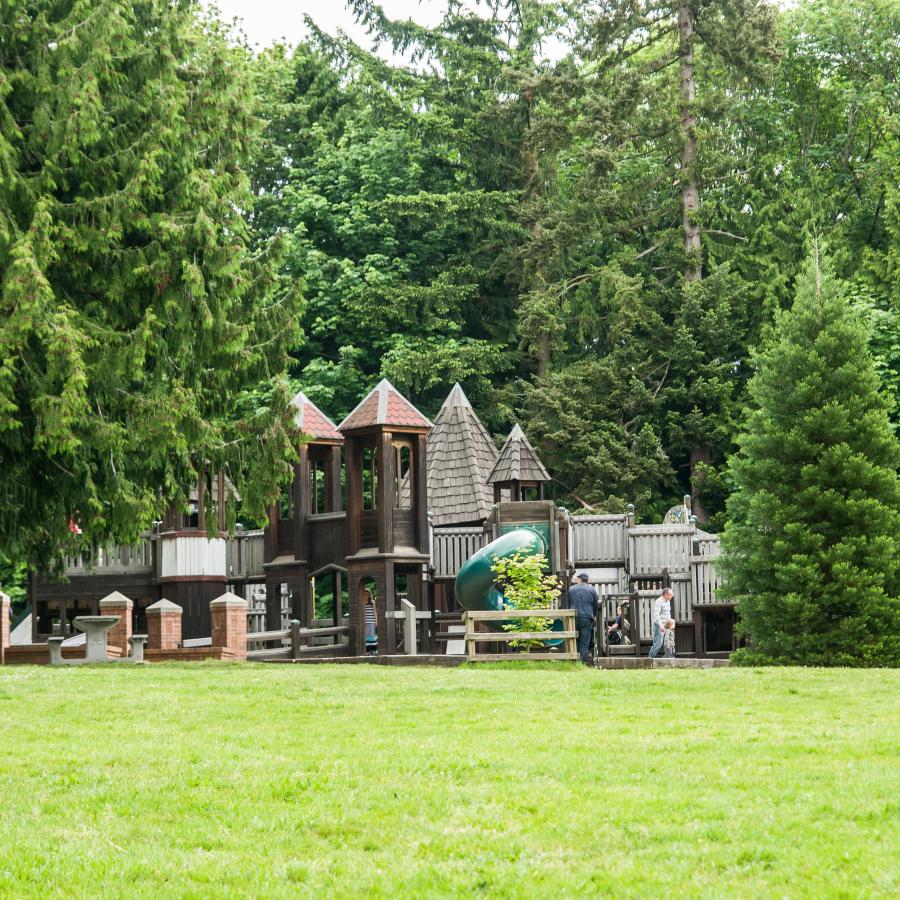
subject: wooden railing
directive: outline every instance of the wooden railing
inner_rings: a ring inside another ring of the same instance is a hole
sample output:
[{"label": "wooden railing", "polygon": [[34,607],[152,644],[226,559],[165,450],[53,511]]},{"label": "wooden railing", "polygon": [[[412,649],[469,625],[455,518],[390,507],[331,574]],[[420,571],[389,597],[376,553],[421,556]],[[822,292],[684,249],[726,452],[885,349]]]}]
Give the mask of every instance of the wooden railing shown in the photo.
[{"label": "wooden railing", "polygon": [[626,557],[627,518],[623,515],[598,515],[594,516],[572,516],[573,558],[578,565],[599,564],[613,564],[623,565]]},{"label": "wooden railing", "polygon": [[122,544],[113,544],[88,549],[77,555],[65,556],[65,576],[73,576],[91,574],[103,574],[148,573],[153,569],[153,543],[149,535],[132,545]]},{"label": "wooden railing", "polygon": [[716,570],[715,557],[707,556],[698,556],[691,559],[693,604],[704,606],[718,603],[717,590],[720,585]]},{"label": "wooden railing", "polygon": [[487,538],[483,529],[479,525],[470,527],[446,528],[435,528],[432,535],[433,561],[436,577],[441,578],[454,577],[465,562],[486,544]]},{"label": "wooden railing", "polygon": [[228,578],[238,580],[264,577],[263,563],[264,559],[264,532],[259,530],[237,532],[233,537],[228,539],[226,545],[226,571]]},{"label": "wooden railing", "polygon": [[698,532],[694,539],[694,547],[695,555],[711,558],[717,557],[721,551],[721,543],[718,535],[710,534],[703,532]]},{"label": "wooden railing", "polygon": [[[247,635],[248,650],[247,655],[248,660],[297,659],[303,655],[315,652],[320,654],[326,649],[337,653],[349,649],[349,640],[342,642],[338,640],[341,636],[349,636],[349,625],[320,628],[302,628],[299,621],[293,620],[288,628],[256,633]],[[311,640],[323,637],[332,637],[335,642],[330,645],[312,645]],[[269,643],[276,645],[272,647],[260,647],[259,645]]]},{"label": "wooden railing", "polygon": [[[464,637],[469,661],[494,661],[520,659],[533,660],[577,660],[579,656],[576,649],[575,609],[539,609],[541,610],[466,611],[464,618],[466,629]],[[478,653],[477,644],[483,642],[507,642],[532,639],[546,641],[565,640],[565,652],[523,652],[511,654]],[[527,618],[550,619],[563,619],[564,631],[506,632],[476,630],[479,623],[498,622]]]},{"label": "wooden railing", "polygon": [[662,525],[656,526],[644,525],[628,529],[630,569],[632,575],[660,573],[664,570],[671,572],[685,572],[689,571],[694,531],[694,525]]}]

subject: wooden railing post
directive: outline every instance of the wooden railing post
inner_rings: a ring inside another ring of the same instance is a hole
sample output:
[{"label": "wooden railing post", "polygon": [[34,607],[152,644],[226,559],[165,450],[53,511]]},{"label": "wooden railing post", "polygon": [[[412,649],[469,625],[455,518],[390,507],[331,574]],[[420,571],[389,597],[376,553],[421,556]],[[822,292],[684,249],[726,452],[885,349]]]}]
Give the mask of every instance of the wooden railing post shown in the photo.
[{"label": "wooden railing post", "polygon": [[416,607],[407,598],[401,598],[400,601],[401,610],[405,613],[404,620],[404,646],[406,654],[411,655],[417,655]]},{"label": "wooden railing post", "polygon": [[[465,637],[467,657],[471,661],[497,661],[503,659],[554,660],[577,660],[579,656],[577,650],[577,632],[575,628],[575,611],[570,609],[537,609],[516,611],[516,610],[467,611],[464,616],[466,628]],[[477,644],[482,641],[508,643],[515,640],[564,641],[565,649],[563,653],[534,653],[529,651],[515,654],[478,653]],[[563,619],[565,629],[561,632],[549,630],[529,632],[478,632],[477,627],[478,622],[499,622],[525,618],[550,619]]]}]

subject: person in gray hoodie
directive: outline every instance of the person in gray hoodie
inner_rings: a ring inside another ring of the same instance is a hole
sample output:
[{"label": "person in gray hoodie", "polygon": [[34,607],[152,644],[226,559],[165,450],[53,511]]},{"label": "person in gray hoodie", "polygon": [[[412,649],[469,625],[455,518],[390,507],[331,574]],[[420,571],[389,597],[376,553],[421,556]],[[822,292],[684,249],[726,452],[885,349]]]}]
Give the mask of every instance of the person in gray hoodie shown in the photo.
[{"label": "person in gray hoodie", "polygon": [[568,590],[568,603],[570,608],[576,610],[576,624],[578,651],[582,662],[587,664],[589,656],[589,649],[593,632],[594,624],[598,609],[598,603],[596,591],[588,584],[589,576],[585,573],[579,573],[577,582]]}]

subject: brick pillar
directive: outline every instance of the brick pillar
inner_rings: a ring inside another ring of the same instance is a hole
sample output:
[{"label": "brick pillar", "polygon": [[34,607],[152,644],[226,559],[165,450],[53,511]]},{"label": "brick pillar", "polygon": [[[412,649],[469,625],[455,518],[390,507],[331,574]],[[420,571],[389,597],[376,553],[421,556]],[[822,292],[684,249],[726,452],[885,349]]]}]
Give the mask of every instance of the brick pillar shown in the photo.
[{"label": "brick pillar", "polygon": [[101,615],[119,615],[119,622],[107,632],[107,647],[114,646],[120,648],[122,657],[127,657],[129,652],[129,639],[132,635],[132,617],[133,601],[118,592],[113,592],[99,602],[99,611]]},{"label": "brick pillar", "polygon": [[148,639],[148,649],[163,650],[177,649],[180,645],[182,640],[182,608],[176,604],[164,598],[146,608]]},{"label": "brick pillar", "polygon": [[236,660],[247,660],[247,602],[233,593],[227,592],[210,603],[212,635],[212,647],[217,648],[226,648],[232,651]]},{"label": "brick pillar", "polygon": [[9,596],[0,591],[0,664],[5,664],[5,653],[6,649],[10,644],[10,607],[11,601]]}]

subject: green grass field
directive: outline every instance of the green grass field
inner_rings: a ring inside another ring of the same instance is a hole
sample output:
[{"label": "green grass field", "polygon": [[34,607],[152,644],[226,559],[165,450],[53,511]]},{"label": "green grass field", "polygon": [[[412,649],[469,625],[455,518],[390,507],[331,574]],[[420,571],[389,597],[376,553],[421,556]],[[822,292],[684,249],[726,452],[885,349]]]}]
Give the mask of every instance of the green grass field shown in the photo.
[{"label": "green grass field", "polygon": [[0,788],[0,896],[442,896],[480,893],[498,896],[896,896],[900,890],[900,675],[897,671],[749,670],[590,671],[572,668],[414,668],[200,664],[126,667],[0,669]]}]

